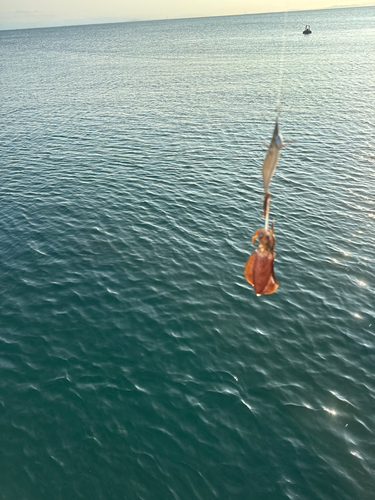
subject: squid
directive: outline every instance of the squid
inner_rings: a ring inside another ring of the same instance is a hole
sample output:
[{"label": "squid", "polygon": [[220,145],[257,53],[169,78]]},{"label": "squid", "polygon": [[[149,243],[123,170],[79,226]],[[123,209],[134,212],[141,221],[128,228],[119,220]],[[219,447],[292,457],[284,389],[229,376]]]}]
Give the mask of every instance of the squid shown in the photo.
[{"label": "squid", "polygon": [[263,216],[265,216],[265,227],[257,230],[252,237],[252,246],[257,239],[258,241],[258,246],[256,250],[248,259],[245,265],[244,273],[246,279],[254,288],[255,292],[258,296],[266,294],[273,294],[279,287],[278,283],[275,277],[273,264],[276,256],[274,251],[275,239],[273,224],[268,229],[271,194],[269,190],[270,183],[277,166],[281,149],[292,142],[283,143],[281,134],[279,134],[278,124],[278,120],[276,119],[273,135],[264,160],[262,168],[263,185],[265,194],[263,206]]},{"label": "squid", "polygon": [[258,246],[256,250],[248,259],[245,266],[244,272],[246,280],[252,285],[257,296],[268,294],[272,294],[277,290],[279,286],[275,277],[274,272],[273,265],[276,255],[274,252],[275,238],[272,224],[271,229],[262,228],[257,230],[252,237],[252,246],[257,238],[258,240]]}]

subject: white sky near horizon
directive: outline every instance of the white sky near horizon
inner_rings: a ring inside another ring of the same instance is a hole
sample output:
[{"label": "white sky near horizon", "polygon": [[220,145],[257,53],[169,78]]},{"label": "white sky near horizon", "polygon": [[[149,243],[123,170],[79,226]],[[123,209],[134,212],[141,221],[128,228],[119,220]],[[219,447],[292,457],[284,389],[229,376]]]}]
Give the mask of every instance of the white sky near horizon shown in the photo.
[{"label": "white sky near horizon", "polygon": [[324,9],[324,8],[375,5],[375,0],[313,0],[309,1],[303,0],[103,0],[0,0],[0,29],[6,29],[63,25],[68,24],[88,24],[98,22],[110,22],[132,20],[144,20],[174,18],[198,17],[232,15],[284,11]]}]

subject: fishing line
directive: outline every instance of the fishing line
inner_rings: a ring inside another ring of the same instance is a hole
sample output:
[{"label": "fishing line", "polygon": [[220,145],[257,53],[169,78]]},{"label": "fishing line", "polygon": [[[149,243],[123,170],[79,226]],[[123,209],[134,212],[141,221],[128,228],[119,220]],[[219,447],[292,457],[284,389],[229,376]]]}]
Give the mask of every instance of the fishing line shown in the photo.
[{"label": "fishing line", "polygon": [[268,198],[267,201],[266,215],[265,222],[265,228],[266,232],[268,230],[269,220],[269,212],[270,202],[270,198]]},{"label": "fishing line", "polygon": [[284,65],[285,56],[286,38],[286,24],[289,12],[287,8],[287,2],[285,2],[284,21],[283,33],[282,38],[282,45],[280,58],[279,69],[279,82],[278,86],[279,86],[276,102],[276,122],[280,116],[281,108],[281,102],[280,102],[283,84],[283,78],[285,70]]},{"label": "fishing line", "polygon": [[[281,96],[283,85],[283,78],[285,70],[284,63],[285,58],[286,36],[286,25],[289,12],[287,6],[287,2],[285,2],[284,21],[283,31],[282,38],[282,44],[280,58],[279,67],[278,92],[276,102],[276,122],[278,122],[281,111]],[[268,198],[266,204],[265,226],[265,230],[268,231],[269,222],[270,198]]]}]

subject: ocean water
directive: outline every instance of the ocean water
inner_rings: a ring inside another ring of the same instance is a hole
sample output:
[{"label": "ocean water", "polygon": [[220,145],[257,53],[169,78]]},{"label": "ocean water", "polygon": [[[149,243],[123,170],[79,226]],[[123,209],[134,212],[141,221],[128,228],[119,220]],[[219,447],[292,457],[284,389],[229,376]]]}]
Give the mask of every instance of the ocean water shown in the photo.
[{"label": "ocean water", "polygon": [[[375,8],[334,10],[8,31],[0,32],[1,90],[0,279],[0,500],[124,499],[129,500],[286,500],[371,500],[375,498],[375,149]],[[275,274],[281,286],[274,295],[257,297],[243,275],[244,264],[252,251],[251,236],[263,223],[261,165],[272,133],[278,96],[281,103],[280,128],[285,140],[296,141],[283,150],[271,187],[276,239]],[[306,23],[311,24],[312,36],[301,35]]]}]

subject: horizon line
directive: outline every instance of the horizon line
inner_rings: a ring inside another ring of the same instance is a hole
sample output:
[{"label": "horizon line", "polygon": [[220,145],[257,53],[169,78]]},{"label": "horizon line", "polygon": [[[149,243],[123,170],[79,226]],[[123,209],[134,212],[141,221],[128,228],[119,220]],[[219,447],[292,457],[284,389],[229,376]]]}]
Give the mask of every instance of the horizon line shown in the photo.
[{"label": "horizon line", "polygon": [[205,19],[221,17],[257,16],[255,15],[273,14],[300,12],[309,12],[327,10],[358,8],[367,8],[375,7],[375,2],[374,4],[352,5],[336,5],[324,8],[310,9],[285,10],[261,12],[236,14],[202,16],[175,17],[140,19],[134,18],[116,20],[110,17],[106,18],[98,18],[85,21],[81,19],[61,21],[62,22],[66,22],[68,24],[54,24],[42,26],[37,26],[2,28],[0,24],[0,31],[13,31],[18,30],[41,29],[61,28],[100,25],[114,24],[135,23],[147,22],[170,21],[196,19]]}]

